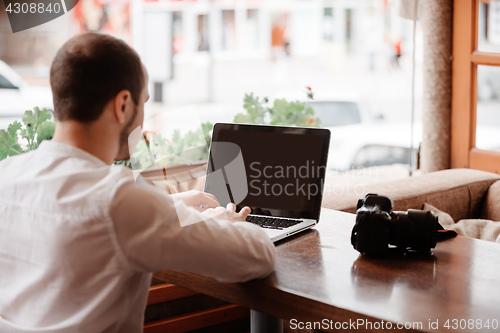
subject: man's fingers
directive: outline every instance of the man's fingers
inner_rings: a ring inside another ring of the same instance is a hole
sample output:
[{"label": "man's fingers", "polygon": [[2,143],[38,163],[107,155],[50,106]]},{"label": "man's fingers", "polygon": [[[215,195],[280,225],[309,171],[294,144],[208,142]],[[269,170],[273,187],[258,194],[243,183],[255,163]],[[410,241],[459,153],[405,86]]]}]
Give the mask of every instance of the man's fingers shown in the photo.
[{"label": "man's fingers", "polygon": [[240,210],[239,214],[243,220],[245,220],[247,216],[251,213],[251,208],[246,206],[244,207]]},{"label": "man's fingers", "polygon": [[228,203],[226,207],[219,206],[215,208],[208,208],[203,212],[204,216],[218,218],[225,220],[232,221],[230,222],[244,221],[248,215],[252,210],[248,207],[243,207],[238,214],[236,211],[237,206],[233,203]]},{"label": "man's fingers", "polygon": [[226,209],[232,213],[235,213],[236,209],[236,205],[233,203],[228,203],[226,207]]},{"label": "man's fingers", "polygon": [[212,217],[216,217],[217,216],[225,213],[226,211],[224,207],[219,207],[221,206],[214,208],[209,208],[204,210],[203,212],[204,216]]}]

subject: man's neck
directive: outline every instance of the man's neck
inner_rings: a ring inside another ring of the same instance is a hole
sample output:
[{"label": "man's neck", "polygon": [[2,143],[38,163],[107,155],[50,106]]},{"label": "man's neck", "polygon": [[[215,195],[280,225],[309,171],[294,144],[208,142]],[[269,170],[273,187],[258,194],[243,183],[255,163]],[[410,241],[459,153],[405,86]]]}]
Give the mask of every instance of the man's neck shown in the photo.
[{"label": "man's neck", "polygon": [[67,121],[56,122],[56,129],[52,141],[69,145],[83,150],[95,156],[107,164],[112,164],[116,155],[118,150],[117,139],[112,137],[114,135],[108,126],[103,126],[102,122],[82,123],[72,120],[65,120]]}]

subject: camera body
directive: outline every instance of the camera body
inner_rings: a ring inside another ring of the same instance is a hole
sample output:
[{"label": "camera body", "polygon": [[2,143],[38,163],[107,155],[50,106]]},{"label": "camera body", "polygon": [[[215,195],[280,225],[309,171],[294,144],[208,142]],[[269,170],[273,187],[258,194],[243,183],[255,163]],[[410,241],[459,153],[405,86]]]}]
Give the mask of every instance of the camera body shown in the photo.
[{"label": "camera body", "polygon": [[436,246],[438,230],[438,219],[432,212],[410,209],[406,212],[396,211],[392,211],[393,204],[391,199],[388,197],[370,193],[363,199],[358,200],[356,216],[356,223],[352,231],[351,239],[351,243],[355,249],[364,254],[384,254],[388,252],[391,245],[403,250],[409,250],[427,252]]}]

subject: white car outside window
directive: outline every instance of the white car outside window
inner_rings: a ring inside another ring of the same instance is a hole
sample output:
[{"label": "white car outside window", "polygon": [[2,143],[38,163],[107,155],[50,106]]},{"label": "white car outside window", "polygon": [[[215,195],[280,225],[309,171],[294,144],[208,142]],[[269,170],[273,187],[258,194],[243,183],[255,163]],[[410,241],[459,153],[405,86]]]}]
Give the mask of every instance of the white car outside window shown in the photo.
[{"label": "white car outside window", "polygon": [[12,122],[16,120],[20,121],[25,111],[30,110],[36,106],[43,108],[53,109],[52,94],[50,88],[44,87],[32,86],[28,84],[9,66],[0,60],[0,129],[4,129]]}]

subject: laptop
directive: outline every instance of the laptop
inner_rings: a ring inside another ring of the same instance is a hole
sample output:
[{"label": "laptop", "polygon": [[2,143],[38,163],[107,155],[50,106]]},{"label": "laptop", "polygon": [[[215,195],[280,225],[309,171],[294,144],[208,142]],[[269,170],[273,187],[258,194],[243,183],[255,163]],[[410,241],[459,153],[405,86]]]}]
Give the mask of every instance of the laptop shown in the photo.
[{"label": "laptop", "polygon": [[275,242],[315,226],[319,221],[331,131],[327,129],[224,123],[216,123],[213,129],[204,191],[214,195],[223,207],[231,202],[236,203],[237,211],[248,205],[252,210],[246,221],[260,225],[271,239]]}]

